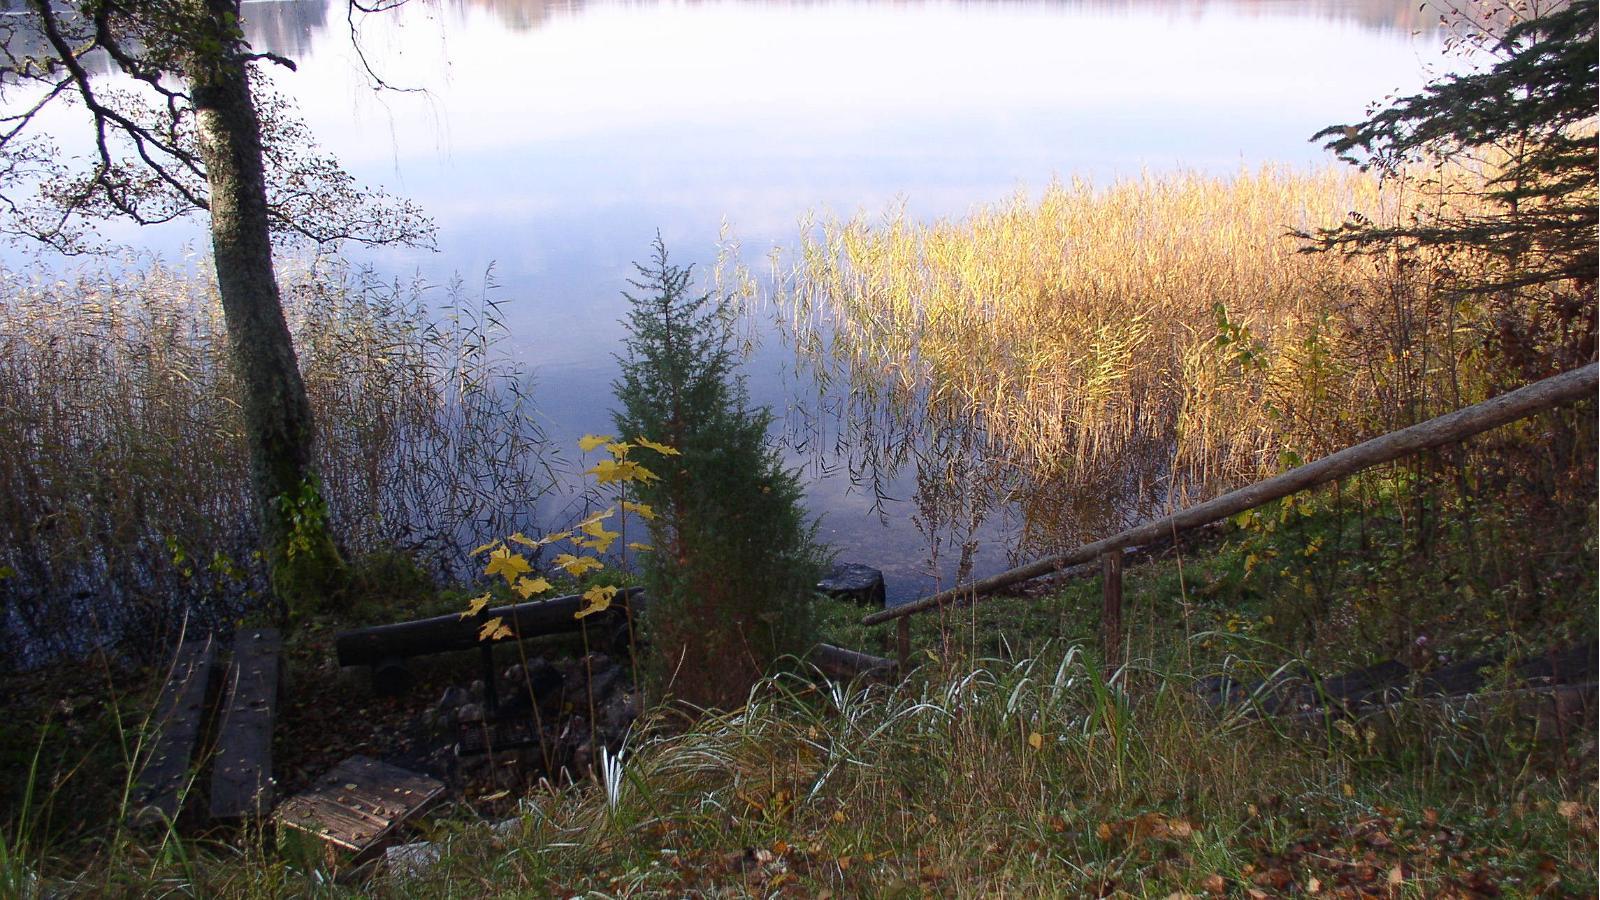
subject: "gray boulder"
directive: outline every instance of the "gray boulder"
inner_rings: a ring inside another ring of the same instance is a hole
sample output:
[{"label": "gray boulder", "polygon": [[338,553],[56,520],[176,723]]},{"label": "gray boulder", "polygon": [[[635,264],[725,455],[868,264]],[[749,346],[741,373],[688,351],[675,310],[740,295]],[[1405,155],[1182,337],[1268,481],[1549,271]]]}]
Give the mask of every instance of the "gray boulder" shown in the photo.
[{"label": "gray boulder", "polygon": [[839,563],[834,566],[816,586],[818,591],[829,596],[862,604],[875,608],[883,608],[886,604],[886,590],[884,576],[880,570],[859,563]]}]

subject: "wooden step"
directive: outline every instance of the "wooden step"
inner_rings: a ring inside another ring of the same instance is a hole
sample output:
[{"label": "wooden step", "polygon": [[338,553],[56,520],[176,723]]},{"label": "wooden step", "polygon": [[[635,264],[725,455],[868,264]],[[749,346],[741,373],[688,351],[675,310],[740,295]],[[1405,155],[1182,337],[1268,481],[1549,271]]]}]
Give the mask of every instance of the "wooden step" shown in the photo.
[{"label": "wooden step", "polygon": [[357,755],[345,760],[318,780],[312,789],[287,799],[279,807],[275,816],[279,826],[309,834],[333,846],[352,853],[359,859],[376,849],[403,823],[420,812],[444,793],[445,785],[440,781],[363,756]]},{"label": "wooden step", "polygon": [[223,705],[211,780],[210,811],[212,819],[231,820],[258,818],[270,813],[275,795],[272,774],[272,740],[279,693],[281,636],[275,628],[241,629],[235,637],[232,662],[227,669]]},{"label": "wooden step", "polygon": [[132,797],[133,802],[130,820],[139,826],[158,826],[175,820],[190,785],[191,763],[200,740],[206,712],[208,692],[216,668],[217,650],[215,641],[208,636],[180,644],[174,656],[166,682],[157,701],[151,721],[152,727],[149,737],[150,752],[138,773]]}]

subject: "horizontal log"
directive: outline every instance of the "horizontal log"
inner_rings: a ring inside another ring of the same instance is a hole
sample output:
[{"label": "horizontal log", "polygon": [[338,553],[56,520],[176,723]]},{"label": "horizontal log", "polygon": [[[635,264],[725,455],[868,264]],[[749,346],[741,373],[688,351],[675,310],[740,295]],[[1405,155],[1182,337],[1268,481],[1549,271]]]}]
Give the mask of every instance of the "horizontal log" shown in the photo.
[{"label": "horizontal log", "polygon": [[1284,497],[1426,449],[1451,444],[1551,408],[1595,397],[1597,385],[1597,363],[1544,380],[1448,414],[1378,437],[1170,515],[1087,545],[914,601],[870,614],[860,620],[867,626],[932,609],[958,599],[974,597],[1096,559],[1103,554],[1202,526]]},{"label": "horizontal log", "polygon": [[807,661],[829,678],[837,680],[848,680],[862,676],[882,678],[892,677],[897,667],[893,660],[819,642],[807,656]]},{"label": "horizontal log", "polygon": [[1301,732],[1321,730],[1338,717],[1351,717],[1364,722],[1382,722],[1383,713],[1398,718],[1402,712],[1442,711],[1452,715],[1487,716],[1508,710],[1538,719],[1540,735],[1545,740],[1562,733],[1593,733],[1600,685],[1592,680],[1583,683],[1548,685],[1474,694],[1388,697],[1352,705],[1348,708],[1319,708],[1282,717],[1280,721]]},{"label": "horizontal log", "polygon": [[[335,641],[340,666],[370,665],[416,656],[469,649],[479,646],[478,632],[484,619],[476,616],[463,618],[453,614],[419,620],[376,626],[338,633]],[[507,640],[578,631],[586,620],[575,619],[573,615],[585,605],[582,596],[570,595],[491,609],[484,614],[488,618],[501,617],[514,633]],[[639,587],[621,589],[613,600],[612,611],[600,615],[607,621],[617,619],[629,605],[637,612],[642,608],[645,599]]]}]

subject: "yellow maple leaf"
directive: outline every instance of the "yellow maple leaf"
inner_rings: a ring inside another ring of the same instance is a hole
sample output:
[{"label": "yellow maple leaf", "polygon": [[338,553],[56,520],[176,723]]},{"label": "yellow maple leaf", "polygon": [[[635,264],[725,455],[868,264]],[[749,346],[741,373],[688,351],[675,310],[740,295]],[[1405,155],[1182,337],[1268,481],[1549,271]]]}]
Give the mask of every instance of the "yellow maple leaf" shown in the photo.
[{"label": "yellow maple leaf", "polygon": [[491,596],[488,592],[469,600],[467,609],[459,615],[460,620],[473,616],[478,615],[491,600]]},{"label": "yellow maple leaf", "polygon": [[586,572],[592,570],[598,570],[604,568],[603,564],[598,560],[591,557],[579,557],[572,554],[560,554],[554,561],[554,565],[564,570],[572,577],[579,577]]},{"label": "yellow maple leaf", "polygon": [[540,546],[540,542],[529,538],[520,532],[516,532],[509,536],[508,540],[530,548],[536,548]]},{"label": "yellow maple leaf", "polygon": [[543,593],[551,590],[552,586],[543,576],[532,578],[523,577],[518,579],[513,588],[522,598],[526,599],[535,594]]},{"label": "yellow maple leaf", "polygon": [[569,538],[571,535],[571,531],[563,531],[554,533],[547,534],[540,538],[537,543],[540,545],[545,545]]},{"label": "yellow maple leaf", "polygon": [[479,629],[478,636],[479,641],[493,641],[513,636],[513,631],[504,622],[503,617],[494,617],[483,624]]},{"label": "yellow maple leaf", "polygon": [[622,460],[604,459],[585,472],[586,475],[594,475],[598,483],[602,485],[615,482],[631,482],[638,481],[647,482],[658,480],[658,476],[647,468],[631,460]]},{"label": "yellow maple leaf", "polygon": [[583,594],[584,606],[574,614],[574,618],[579,619],[608,609],[611,602],[618,590],[615,586],[597,586],[591,588]]},{"label": "yellow maple leaf", "polygon": [[640,503],[624,500],[622,506],[624,510],[635,512],[647,520],[655,520],[657,516],[652,506],[648,504]]},{"label": "yellow maple leaf", "polygon": [[579,441],[579,447],[582,452],[589,452],[602,445],[606,444],[615,440],[614,435],[604,435],[586,434]]},{"label": "yellow maple leaf", "polygon": [[472,550],[470,555],[475,556],[498,547],[502,546],[502,541],[498,539],[479,546]]},{"label": "yellow maple leaf", "polygon": [[514,584],[516,578],[531,571],[531,567],[527,560],[519,553],[513,553],[507,548],[503,546],[491,554],[491,558],[484,571],[486,575],[493,576],[498,574],[504,577],[508,585]]},{"label": "yellow maple leaf", "polygon": [[634,438],[634,442],[638,445],[654,451],[663,455],[681,455],[679,450],[670,446],[651,441],[641,436]]},{"label": "yellow maple leaf", "polygon": [[608,530],[598,521],[584,524],[582,531],[593,539],[582,543],[583,546],[591,548],[600,553],[606,552],[615,540],[620,537],[621,532]]},{"label": "yellow maple leaf", "polygon": [[587,529],[596,524],[615,514],[617,508],[613,507],[609,507],[603,511],[590,515],[573,527],[577,530],[583,530],[587,532]]},{"label": "yellow maple leaf", "polygon": [[1036,751],[1041,749],[1043,742],[1043,736],[1038,732],[1031,732],[1027,740],[1029,746]]},{"label": "yellow maple leaf", "polygon": [[655,549],[652,545],[641,542],[629,542],[627,545],[628,548],[639,552],[650,552]]},{"label": "yellow maple leaf", "polygon": [[605,449],[615,458],[619,460],[625,458],[634,445],[626,442],[619,442],[605,444]]},{"label": "yellow maple leaf", "polygon": [[623,480],[621,473],[622,467],[615,459],[601,459],[597,464],[590,469],[585,471],[584,475],[593,475],[598,483],[602,485]]}]

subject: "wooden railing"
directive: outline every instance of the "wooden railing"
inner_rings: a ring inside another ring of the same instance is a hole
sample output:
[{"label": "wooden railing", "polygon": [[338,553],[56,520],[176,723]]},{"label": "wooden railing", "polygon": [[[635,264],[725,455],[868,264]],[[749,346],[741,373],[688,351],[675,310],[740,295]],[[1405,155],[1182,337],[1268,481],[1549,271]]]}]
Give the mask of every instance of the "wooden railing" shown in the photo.
[{"label": "wooden railing", "polygon": [[1426,449],[1451,444],[1551,408],[1595,397],[1597,386],[1597,364],[1591,364],[1456,411],[1346,448],[1310,463],[1092,543],[907,603],[869,614],[860,621],[867,626],[897,619],[900,671],[906,671],[909,654],[909,616],[964,599],[975,599],[1011,585],[1100,559],[1104,578],[1102,629],[1107,661],[1113,660],[1120,646],[1122,551],[1182,534],[1284,497]]}]

